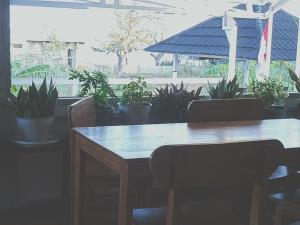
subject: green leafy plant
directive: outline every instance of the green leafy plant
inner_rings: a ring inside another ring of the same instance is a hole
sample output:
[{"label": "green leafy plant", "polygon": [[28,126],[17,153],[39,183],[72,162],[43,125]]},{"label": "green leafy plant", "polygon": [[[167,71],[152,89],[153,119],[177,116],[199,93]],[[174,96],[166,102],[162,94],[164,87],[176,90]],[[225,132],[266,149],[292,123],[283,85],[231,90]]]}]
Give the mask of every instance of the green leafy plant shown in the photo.
[{"label": "green leafy plant", "polygon": [[209,83],[208,82],[208,86],[207,90],[212,100],[213,99],[227,99],[236,98],[240,96],[243,92],[239,92],[239,85],[237,82],[237,77],[236,75],[233,79],[228,81],[226,78],[224,78],[220,81],[219,81],[217,85],[215,86]]},{"label": "green leafy plant", "polygon": [[143,78],[139,77],[138,77],[136,81],[132,81],[129,83],[123,86],[122,92],[121,103],[123,104],[137,106],[145,106],[150,104],[152,96],[152,92],[147,90],[147,85]]},{"label": "green leafy plant", "polygon": [[295,86],[298,92],[300,93],[300,80],[296,73],[292,70],[293,69],[288,68],[289,75],[292,80],[295,84]]},{"label": "green leafy plant", "polygon": [[70,72],[70,78],[68,79],[73,80],[78,79],[80,83],[81,90],[80,91],[80,96],[84,96],[91,95],[93,96],[98,107],[106,109],[109,109],[116,106],[117,102],[117,98],[114,92],[114,91],[108,81],[106,74],[99,71],[95,71],[91,72],[84,70],[83,72],[76,70],[71,69]]},{"label": "green leafy plant", "polygon": [[186,119],[187,108],[189,103],[193,100],[197,100],[200,99],[200,95],[202,87],[197,88],[197,90],[188,91],[182,82],[178,88],[175,84],[171,84],[171,86],[167,85],[164,88],[156,89],[156,96],[154,97],[152,102],[153,106],[152,117],[158,116],[160,118],[154,118],[154,120],[161,120],[158,122],[184,122]]},{"label": "green leafy plant", "polygon": [[27,119],[34,118],[40,118],[54,116],[55,114],[55,110],[58,97],[58,92],[51,79],[49,87],[48,88],[46,79],[45,77],[42,84],[38,89],[34,82],[26,89],[20,87],[16,96],[11,92],[8,100],[8,104],[15,112],[18,117],[27,118]]},{"label": "green leafy plant", "polygon": [[261,81],[256,80],[252,80],[250,83],[250,87],[255,96],[264,100],[266,107],[270,107],[274,105],[282,105],[284,104],[284,100],[288,97],[288,93],[286,92],[281,80],[275,77],[268,77]]}]

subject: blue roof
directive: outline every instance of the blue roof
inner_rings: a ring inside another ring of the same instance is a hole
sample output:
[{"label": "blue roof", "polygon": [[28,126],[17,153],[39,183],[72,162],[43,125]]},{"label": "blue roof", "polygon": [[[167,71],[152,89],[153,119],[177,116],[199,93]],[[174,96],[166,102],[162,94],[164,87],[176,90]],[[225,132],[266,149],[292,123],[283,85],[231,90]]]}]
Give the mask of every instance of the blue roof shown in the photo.
[{"label": "blue roof", "polygon": [[[229,43],[224,30],[222,30],[222,17],[214,17],[209,19],[167,39],[146,48],[145,51],[168,53],[191,55],[195,55],[215,58],[228,57],[229,53]],[[296,57],[296,53],[298,33],[298,18],[290,14],[283,10],[282,9],[274,14],[273,31],[272,56],[272,60],[276,60],[295,61]],[[262,33],[267,20],[255,19],[235,19],[238,27],[237,53],[237,57],[241,59],[257,59]]]}]

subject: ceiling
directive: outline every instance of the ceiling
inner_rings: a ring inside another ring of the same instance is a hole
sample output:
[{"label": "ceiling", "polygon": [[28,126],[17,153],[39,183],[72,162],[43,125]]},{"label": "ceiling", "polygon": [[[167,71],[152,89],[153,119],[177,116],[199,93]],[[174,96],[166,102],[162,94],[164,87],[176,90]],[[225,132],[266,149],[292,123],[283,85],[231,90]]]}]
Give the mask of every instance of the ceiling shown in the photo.
[{"label": "ceiling", "polygon": [[[99,8],[103,7],[108,8],[125,8],[133,10],[147,10],[167,13],[194,14],[200,11],[204,11],[209,13],[211,15],[219,15],[223,14],[226,9],[230,9],[238,5],[243,3],[258,4],[265,4],[271,2],[273,6],[279,2],[287,1],[285,0],[222,0],[224,1],[218,0],[117,0],[120,2],[119,6],[114,5],[114,0],[11,0],[11,4],[18,5],[31,6],[48,7],[71,8],[82,8],[82,9],[94,7]],[[296,5],[298,0],[290,0],[288,4],[294,2]],[[100,2],[106,2],[106,4],[100,4]],[[297,7],[290,7],[293,8],[299,8]]]}]

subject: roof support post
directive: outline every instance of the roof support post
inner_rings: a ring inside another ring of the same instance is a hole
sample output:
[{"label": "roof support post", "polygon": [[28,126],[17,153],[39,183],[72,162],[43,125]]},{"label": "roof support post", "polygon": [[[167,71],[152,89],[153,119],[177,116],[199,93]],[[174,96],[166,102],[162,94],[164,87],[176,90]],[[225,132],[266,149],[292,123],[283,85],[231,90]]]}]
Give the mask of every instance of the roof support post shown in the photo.
[{"label": "roof support post", "polygon": [[244,78],[244,87],[248,87],[249,83],[250,67],[250,61],[249,59],[245,59],[245,63]]},{"label": "roof support post", "polygon": [[300,19],[298,19],[298,36],[297,45],[296,60],[296,64],[295,71],[299,77],[300,73]]},{"label": "roof support post", "polygon": [[178,54],[173,54],[173,71],[172,78],[177,78],[177,75],[179,63]]},{"label": "roof support post", "polygon": [[228,74],[228,80],[232,80],[235,76],[236,64],[237,43],[237,26],[235,25],[233,26],[231,26],[231,28],[225,30],[229,44],[229,57]]},{"label": "roof support post", "polygon": [[271,58],[272,50],[272,44],[273,28],[273,12],[271,11],[269,16],[268,23],[268,33],[267,48],[266,61],[265,74],[264,74],[267,78],[270,74]]}]

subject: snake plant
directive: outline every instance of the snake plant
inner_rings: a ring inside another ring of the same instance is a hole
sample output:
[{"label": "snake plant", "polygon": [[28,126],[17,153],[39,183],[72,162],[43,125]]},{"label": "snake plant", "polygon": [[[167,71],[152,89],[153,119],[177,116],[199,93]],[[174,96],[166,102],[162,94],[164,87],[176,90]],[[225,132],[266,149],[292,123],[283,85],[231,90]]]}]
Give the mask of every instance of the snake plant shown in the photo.
[{"label": "snake plant", "polygon": [[18,117],[30,119],[33,118],[39,118],[50,117],[55,115],[55,109],[58,97],[58,92],[51,79],[49,86],[47,85],[46,77],[43,82],[39,88],[37,88],[34,82],[26,89],[20,87],[16,96],[11,93],[8,99],[9,104],[11,109],[13,109]]},{"label": "snake plant", "polygon": [[238,93],[239,91],[239,85],[237,82],[237,78],[236,76],[232,79],[234,80],[228,80],[224,78],[215,86],[211,85],[213,84],[208,83],[208,87],[207,90],[212,100],[213,99],[226,99],[235,98],[239,97],[242,93],[243,92]]}]

